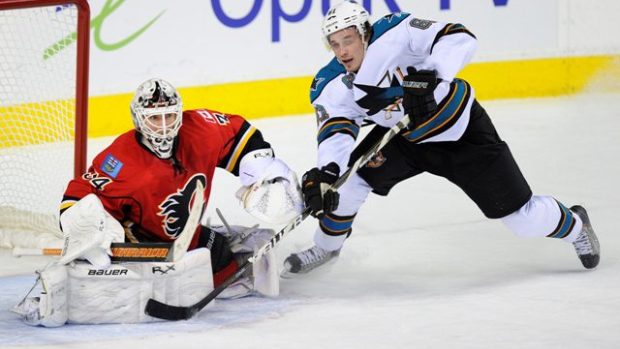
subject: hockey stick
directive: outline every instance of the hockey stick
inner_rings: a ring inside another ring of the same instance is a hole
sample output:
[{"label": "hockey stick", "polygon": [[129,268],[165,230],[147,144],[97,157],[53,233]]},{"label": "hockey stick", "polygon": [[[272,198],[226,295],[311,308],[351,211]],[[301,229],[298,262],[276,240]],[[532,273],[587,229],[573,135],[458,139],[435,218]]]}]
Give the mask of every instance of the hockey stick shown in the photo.
[{"label": "hockey stick", "polygon": [[[111,260],[113,263],[128,262],[172,262],[172,243],[160,242],[146,243],[124,243],[112,242],[110,248],[112,253]],[[62,252],[62,248],[34,248],[14,247],[12,253],[14,257],[31,256],[60,256]]]},{"label": "hockey stick", "polygon": [[[258,260],[269,251],[287,234],[298,226],[310,213],[310,208],[305,208],[303,212],[296,217],[277,233],[263,246],[255,252],[253,256],[243,263],[235,273],[227,278],[223,283],[219,285],[202,299],[193,305],[187,306],[176,306],[165,304],[153,299],[148,300],[145,310],[146,314],[156,318],[168,320],[188,320],[207,305],[229,286],[243,277],[248,269]],[[338,189],[356,172],[365,164],[396,135],[405,128],[406,128],[409,122],[409,117],[406,115],[385,133],[382,138],[378,141],[365,153],[356,160],[342,176],[332,185],[332,189]]]}]

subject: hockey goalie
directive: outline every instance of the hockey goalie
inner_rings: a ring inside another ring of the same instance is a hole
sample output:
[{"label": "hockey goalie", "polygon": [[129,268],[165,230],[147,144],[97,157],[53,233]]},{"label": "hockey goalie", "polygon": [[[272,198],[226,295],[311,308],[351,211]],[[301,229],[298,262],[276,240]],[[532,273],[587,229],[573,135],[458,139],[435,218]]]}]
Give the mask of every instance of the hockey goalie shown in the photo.
[{"label": "hockey goalie", "polygon": [[[60,224],[65,239],[61,258],[38,273],[37,283],[41,294],[32,296],[33,289],[14,309],[27,324],[54,327],[69,323],[91,324],[148,322],[156,320],[145,313],[145,304],[150,299],[175,306],[188,306],[197,302],[239,269],[241,265],[273,236],[273,230],[233,225],[215,226],[197,224],[210,195],[215,168],[219,167],[239,177],[242,185],[237,195],[245,209],[254,216],[271,223],[286,222],[302,212],[303,203],[296,175],[274,152],[260,132],[242,117],[204,109],[183,111],[181,99],[172,85],[161,79],[151,79],[140,85],[131,103],[132,120],[136,128],[117,137],[113,143],[96,156],[87,173],[69,183],[61,204]],[[255,295],[274,297],[279,294],[279,279],[273,251],[253,263],[247,274],[225,289],[218,298],[234,298]],[[112,242],[147,243],[173,243],[173,261],[111,263],[111,247]]]}]

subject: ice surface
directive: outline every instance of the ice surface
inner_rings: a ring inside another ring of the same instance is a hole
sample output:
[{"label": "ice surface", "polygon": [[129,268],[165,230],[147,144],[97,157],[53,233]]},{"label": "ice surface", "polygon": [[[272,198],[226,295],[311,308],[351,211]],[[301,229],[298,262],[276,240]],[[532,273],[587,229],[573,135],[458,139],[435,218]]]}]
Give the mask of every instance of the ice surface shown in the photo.
[{"label": "ice surface", "polygon": [[[31,286],[33,270],[46,264],[45,257],[15,259],[5,250],[0,251],[0,348],[20,347],[71,348],[269,348],[573,348],[620,348],[620,237],[616,225],[620,204],[620,192],[617,181],[620,176],[620,96],[611,94],[483,103],[503,139],[507,141],[535,194],[552,195],[567,205],[581,204],[586,207],[601,243],[601,263],[595,271],[583,270],[571,244],[551,239],[521,239],[512,235],[499,221],[488,221],[458,188],[440,178],[425,174],[398,185],[388,197],[371,196],[356,218],[353,233],[335,264],[302,278],[281,281],[281,296],[276,299],[253,298],[217,303],[189,321],[134,325],[70,326],[55,329],[33,328],[19,322],[9,310]],[[310,116],[254,120],[275,149],[299,174],[313,165],[315,157],[315,120]],[[252,218],[240,209],[233,197],[239,180],[221,170],[217,175],[207,213],[217,220],[214,207],[219,207],[233,224],[254,224]],[[280,262],[291,252],[310,246],[315,224],[310,218],[280,243],[276,249]],[[90,151],[98,151],[109,139],[91,141]]]}]

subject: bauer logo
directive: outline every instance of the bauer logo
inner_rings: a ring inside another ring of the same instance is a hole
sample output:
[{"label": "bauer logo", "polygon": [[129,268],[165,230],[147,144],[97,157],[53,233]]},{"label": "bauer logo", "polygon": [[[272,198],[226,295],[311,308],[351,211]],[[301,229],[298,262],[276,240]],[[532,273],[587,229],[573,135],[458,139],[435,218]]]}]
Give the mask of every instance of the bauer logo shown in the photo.
[{"label": "bauer logo", "polygon": [[116,276],[127,275],[128,271],[127,269],[110,269],[106,270],[102,269],[89,269],[88,271],[88,275],[91,276]]},{"label": "bauer logo", "polygon": [[114,178],[115,179],[118,175],[124,164],[113,156],[112,154],[108,154],[104,160],[102,165],[101,166],[101,170],[112,178]]}]

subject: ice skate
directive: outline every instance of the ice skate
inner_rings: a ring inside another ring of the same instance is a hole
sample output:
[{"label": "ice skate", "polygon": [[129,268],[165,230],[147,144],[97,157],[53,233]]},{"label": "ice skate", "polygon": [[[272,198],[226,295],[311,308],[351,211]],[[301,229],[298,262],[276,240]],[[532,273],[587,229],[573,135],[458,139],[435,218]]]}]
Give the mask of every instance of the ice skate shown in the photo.
[{"label": "ice skate", "polygon": [[584,267],[588,269],[594,268],[598,265],[600,258],[600,246],[598,240],[590,223],[590,221],[586,211],[582,206],[577,205],[571,207],[570,210],[575,214],[580,217],[583,223],[582,228],[573,244],[578,255]]},{"label": "ice skate", "polygon": [[330,261],[339,256],[340,250],[331,251],[327,251],[316,245],[301,252],[291,254],[284,262],[284,269],[280,275],[284,278],[291,278],[301,274],[305,274]]}]

